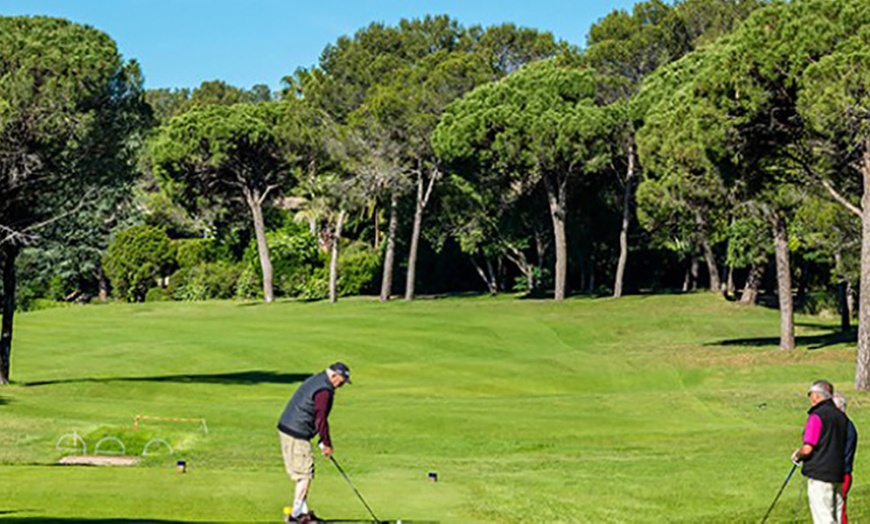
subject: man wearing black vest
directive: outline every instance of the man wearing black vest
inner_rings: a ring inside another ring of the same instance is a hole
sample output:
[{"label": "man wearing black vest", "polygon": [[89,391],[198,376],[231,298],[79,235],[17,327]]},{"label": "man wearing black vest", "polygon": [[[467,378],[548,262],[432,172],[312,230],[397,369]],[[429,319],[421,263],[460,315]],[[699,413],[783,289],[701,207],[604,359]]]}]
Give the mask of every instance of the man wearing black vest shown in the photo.
[{"label": "man wearing black vest", "polygon": [[308,523],[317,519],[307,505],[307,494],[314,475],[314,462],[310,439],[319,434],[319,446],[324,456],[330,457],[333,451],[329,430],[328,417],[332,407],[335,390],[350,382],[350,370],[344,363],[336,362],[320,373],[311,376],[302,383],[288,402],[278,422],[279,434],[286,471],[292,480],[296,483],[294,501],[289,517],[290,522]]},{"label": "man wearing black vest", "polygon": [[802,473],[807,479],[807,495],[814,524],[836,524],[841,522],[843,505],[842,486],[844,475],[845,454],[847,430],[847,420],[845,415],[837,409],[832,399],[834,391],[833,385],[824,379],[813,383],[808,392],[811,405],[803,437],[803,445],[792,454],[792,461],[803,462]]}]

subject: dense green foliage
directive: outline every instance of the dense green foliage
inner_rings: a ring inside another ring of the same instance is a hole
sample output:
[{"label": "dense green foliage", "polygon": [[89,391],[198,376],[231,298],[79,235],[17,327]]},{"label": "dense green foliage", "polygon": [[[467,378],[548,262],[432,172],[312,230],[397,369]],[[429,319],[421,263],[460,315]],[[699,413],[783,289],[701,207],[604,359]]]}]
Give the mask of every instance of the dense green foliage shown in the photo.
[{"label": "dense green foliage", "polygon": [[[0,262],[3,270],[2,325],[0,329],[0,384],[8,383],[14,323],[17,259],[25,246],[41,243],[68,260],[82,257],[83,266],[94,265],[108,237],[107,224],[137,175],[133,160],[141,145],[142,131],[149,123],[147,106],[143,102],[140,70],[135,62],[124,62],[112,39],[98,30],[63,20],[40,17],[0,17]],[[71,280],[70,271],[60,271],[43,280],[53,282],[57,278]],[[74,249],[76,232],[92,232]],[[55,244],[44,243],[45,236],[54,237]],[[95,271],[88,277],[99,280],[101,272]],[[75,276],[87,275],[87,269]]]},{"label": "dense green foliage", "polygon": [[[123,64],[105,34],[98,38],[109,54],[101,78],[115,78],[115,112],[99,118],[63,119],[61,111],[42,122],[58,139],[45,149],[63,176],[59,200],[44,209],[71,216],[52,222],[44,243],[26,251],[27,263],[15,264],[24,282],[19,308],[41,298],[86,301],[112,290],[130,300],[165,299],[328,297],[376,293],[388,301],[402,284],[406,300],[420,293],[523,291],[562,299],[572,293],[613,294],[706,287],[750,303],[760,300],[782,306],[782,348],[793,346],[792,309],[838,308],[845,330],[856,311],[870,312],[870,291],[859,293],[859,275],[870,273],[870,232],[864,270],[857,218],[864,212],[861,168],[868,142],[867,7],[857,0],[738,1],[734,0],[645,0],[626,10],[614,10],[591,27],[583,50],[544,31],[516,26],[468,27],[445,15],[369,25],[326,46],[317,63],[288,74],[281,94],[256,85],[247,90],[212,79],[193,89],[155,89],[144,96],[157,129],[141,142],[148,125],[135,63]],[[169,280],[127,296],[129,283],[107,278],[100,262],[112,236],[141,224],[164,229],[178,249]],[[11,121],[17,99],[26,99],[27,67],[8,77],[10,95],[0,96],[0,122]],[[108,137],[112,154],[83,161],[62,148],[69,136],[86,144]],[[102,184],[99,205],[84,211],[70,195],[89,194],[78,180]],[[44,19],[38,31],[89,31],[72,24]],[[860,321],[862,346],[870,357],[870,316]],[[18,32],[35,22],[9,18]]]},{"label": "dense green foliage", "polygon": [[176,252],[169,238],[164,230],[150,226],[142,225],[119,232],[109,246],[103,261],[104,270],[113,283],[117,297],[129,301],[144,301],[147,292],[152,288],[160,286],[162,279],[168,275],[175,264]]}]

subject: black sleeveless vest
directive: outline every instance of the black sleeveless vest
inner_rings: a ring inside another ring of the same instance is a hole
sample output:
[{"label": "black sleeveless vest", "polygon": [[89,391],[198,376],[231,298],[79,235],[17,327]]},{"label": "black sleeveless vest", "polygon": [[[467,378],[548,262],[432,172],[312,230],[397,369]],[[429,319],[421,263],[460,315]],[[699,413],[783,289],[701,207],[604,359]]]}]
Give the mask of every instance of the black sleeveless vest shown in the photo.
[{"label": "black sleeveless vest", "polygon": [[306,379],[293,395],[286,406],[280,418],[277,426],[280,431],[295,438],[309,440],[316,435],[314,397],[317,392],[326,389],[333,393],[335,388],[329,380],[326,372],[321,372]]},{"label": "black sleeveless vest", "polygon": [[847,420],[845,415],[837,409],[832,400],[828,399],[818,404],[809,410],[808,414],[815,414],[820,417],[822,424],[822,431],[818,442],[809,458],[805,460],[802,469],[802,474],[808,478],[831,483],[839,483],[843,482],[845,464],[845,450],[847,431]]}]

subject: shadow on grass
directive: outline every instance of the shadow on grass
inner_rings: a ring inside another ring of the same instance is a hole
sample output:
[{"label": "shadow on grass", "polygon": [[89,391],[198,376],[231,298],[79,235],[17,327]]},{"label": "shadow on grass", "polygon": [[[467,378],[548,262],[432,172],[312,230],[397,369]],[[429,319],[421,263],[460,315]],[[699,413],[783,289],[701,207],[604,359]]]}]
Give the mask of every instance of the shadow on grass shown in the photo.
[{"label": "shadow on grass", "polygon": [[250,385],[266,383],[277,384],[290,384],[302,382],[312,374],[308,373],[281,373],[269,371],[252,370],[243,372],[212,374],[185,374],[144,377],[119,377],[97,378],[83,378],[28,382],[21,384],[26,387],[30,387],[76,383],[140,382],[164,382],[218,384],[237,385]]},{"label": "shadow on grass", "polygon": [[[825,334],[799,336],[795,337],[796,346],[801,347],[806,347],[810,350],[816,350],[844,343],[857,343],[857,330],[854,328],[844,333],[835,327],[819,325],[804,325],[810,327],[829,330]],[[729,339],[707,344],[709,346],[729,346],[748,347],[779,346],[780,341],[779,337],[759,337],[753,338]]]}]

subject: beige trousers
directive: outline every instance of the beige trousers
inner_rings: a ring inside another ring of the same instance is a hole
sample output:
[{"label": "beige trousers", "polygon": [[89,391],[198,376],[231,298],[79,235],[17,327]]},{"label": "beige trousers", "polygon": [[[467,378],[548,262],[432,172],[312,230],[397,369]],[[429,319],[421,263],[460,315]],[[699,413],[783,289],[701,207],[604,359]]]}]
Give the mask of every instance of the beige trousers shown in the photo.
[{"label": "beige trousers", "polygon": [[807,485],[807,496],[814,524],[840,524],[842,521],[843,505],[842,488],[842,483],[830,483],[808,478]]},{"label": "beige trousers", "polygon": [[314,460],[310,441],[295,438],[278,431],[280,438],[282,453],[284,459],[285,469],[292,480],[297,482],[301,480],[314,478]]}]

